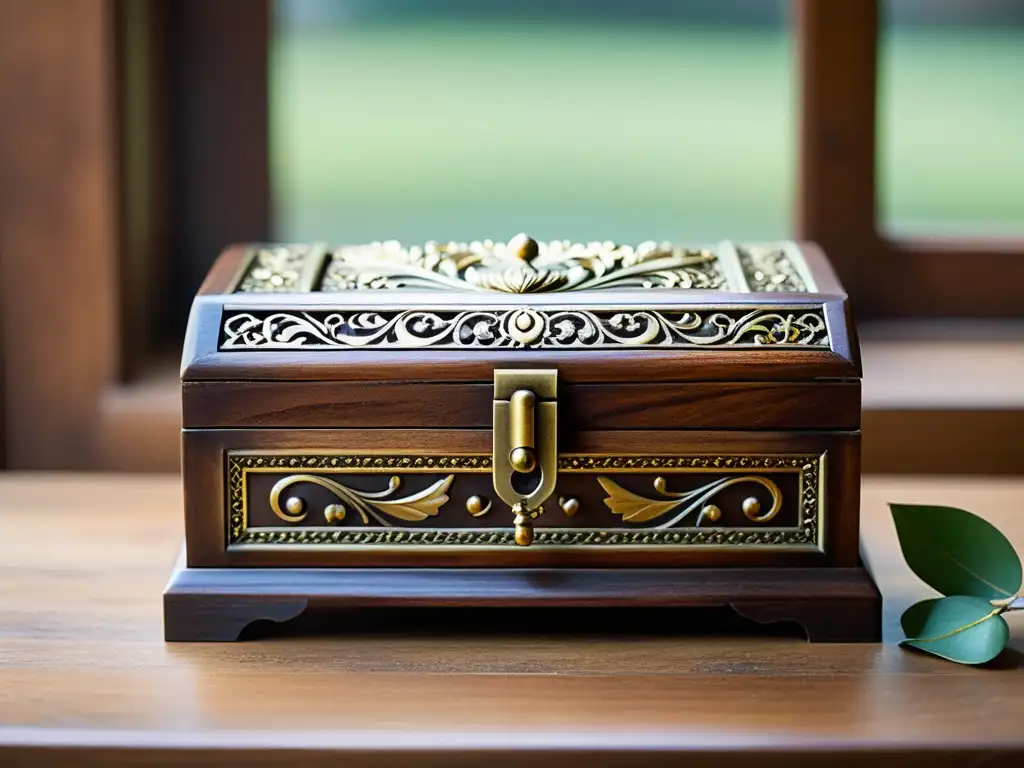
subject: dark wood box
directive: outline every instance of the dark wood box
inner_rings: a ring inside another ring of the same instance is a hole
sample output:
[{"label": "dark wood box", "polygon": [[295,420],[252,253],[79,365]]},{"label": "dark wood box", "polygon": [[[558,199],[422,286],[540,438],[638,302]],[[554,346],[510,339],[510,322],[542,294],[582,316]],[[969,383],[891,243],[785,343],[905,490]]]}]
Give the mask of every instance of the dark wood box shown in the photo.
[{"label": "dark wood box", "polygon": [[811,244],[680,246],[542,243],[520,236],[508,243],[434,244],[406,250],[394,242],[332,249],[317,245],[232,247],[220,257],[193,305],[182,363],[186,555],[164,598],[168,639],[231,638],[251,619],[288,619],[311,605],[730,604],[753,618],[801,620],[813,639],[872,639],[878,636],[878,594],[858,560],[860,363],[848,301],[821,251]]}]

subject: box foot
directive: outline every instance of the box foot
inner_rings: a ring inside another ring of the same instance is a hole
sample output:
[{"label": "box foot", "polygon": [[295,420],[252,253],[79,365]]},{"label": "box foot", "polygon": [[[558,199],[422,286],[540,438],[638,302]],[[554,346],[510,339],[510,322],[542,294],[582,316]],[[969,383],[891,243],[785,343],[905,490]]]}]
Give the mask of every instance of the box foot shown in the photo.
[{"label": "box foot", "polygon": [[729,607],[745,618],[761,623],[792,622],[801,626],[811,642],[875,642],[881,639],[881,596],[865,568],[532,569],[426,568],[422,569],[180,568],[175,572],[164,595],[165,636],[168,641],[230,641],[238,639],[247,625],[260,621],[285,622],[297,618],[307,610],[324,611],[382,608],[640,608]]}]

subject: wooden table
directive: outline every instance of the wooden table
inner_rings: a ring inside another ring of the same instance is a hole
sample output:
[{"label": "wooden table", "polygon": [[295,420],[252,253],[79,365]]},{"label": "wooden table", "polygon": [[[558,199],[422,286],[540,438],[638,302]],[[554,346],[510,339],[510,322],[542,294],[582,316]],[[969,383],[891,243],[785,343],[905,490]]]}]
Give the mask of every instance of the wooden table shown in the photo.
[{"label": "wooden table", "polygon": [[1010,616],[1014,640],[993,668],[971,669],[897,649],[899,611],[927,591],[903,565],[884,502],[894,500],[957,504],[985,513],[1024,551],[1024,480],[870,479],[865,483],[863,545],[885,598],[887,643],[883,645],[813,645],[788,637],[641,634],[625,632],[620,613],[602,634],[575,633],[427,631],[407,626],[384,633],[273,638],[246,643],[166,645],[162,640],[160,595],[182,539],[179,481],[173,477],[26,475],[0,478],[0,764],[171,764],[237,761],[252,766],[301,765],[534,765],[545,756],[569,763],[633,765],[672,764],[730,766],[753,758],[761,765],[897,765],[1024,765],[1024,621]]}]

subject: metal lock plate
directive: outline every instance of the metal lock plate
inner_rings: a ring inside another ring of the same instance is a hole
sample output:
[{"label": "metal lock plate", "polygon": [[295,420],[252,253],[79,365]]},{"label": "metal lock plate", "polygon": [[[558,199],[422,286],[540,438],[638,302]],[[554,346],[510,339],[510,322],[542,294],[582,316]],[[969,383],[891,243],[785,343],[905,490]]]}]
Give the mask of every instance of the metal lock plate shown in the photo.
[{"label": "metal lock plate", "polygon": [[495,370],[494,378],[493,425],[493,484],[496,494],[514,510],[517,544],[526,545],[532,542],[532,520],[543,511],[541,506],[556,488],[558,456],[557,441],[557,371],[550,369]]}]

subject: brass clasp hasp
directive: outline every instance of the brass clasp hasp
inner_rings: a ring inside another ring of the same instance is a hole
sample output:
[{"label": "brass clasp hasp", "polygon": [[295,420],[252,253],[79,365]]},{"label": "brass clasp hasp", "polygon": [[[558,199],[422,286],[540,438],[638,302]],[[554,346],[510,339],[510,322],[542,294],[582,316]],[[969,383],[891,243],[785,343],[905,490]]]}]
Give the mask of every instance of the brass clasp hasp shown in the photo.
[{"label": "brass clasp hasp", "polygon": [[554,492],[557,479],[557,370],[517,369],[513,370],[495,370],[493,412],[493,484],[496,494],[511,507],[514,514],[515,542],[526,547],[533,542],[533,520],[543,512],[542,504]]}]

